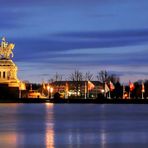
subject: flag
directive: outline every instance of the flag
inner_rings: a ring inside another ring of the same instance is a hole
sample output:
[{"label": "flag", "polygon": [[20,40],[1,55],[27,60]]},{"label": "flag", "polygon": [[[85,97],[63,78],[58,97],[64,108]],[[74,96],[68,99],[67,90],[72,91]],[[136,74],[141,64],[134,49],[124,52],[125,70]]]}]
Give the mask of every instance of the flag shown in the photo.
[{"label": "flag", "polygon": [[65,85],[65,90],[66,94],[68,94],[69,88],[67,81]]},{"label": "flag", "polygon": [[133,91],[135,87],[133,83],[129,81],[129,85],[130,91]]},{"label": "flag", "polygon": [[85,95],[87,92],[87,82],[85,80]]},{"label": "flag", "polygon": [[68,98],[68,94],[69,90],[68,82],[66,82],[65,87],[65,98],[67,99]]},{"label": "flag", "polygon": [[110,91],[113,91],[115,88],[114,84],[110,81]]},{"label": "flag", "polygon": [[105,90],[104,88],[105,92],[106,93],[110,91],[110,90],[107,84],[105,82]]},{"label": "flag", "polygon": [[89,91],[93,89],[95,86],[92,82],[88,81],[88,89]]},{"label": "flag", "polygon": [[144,83],[142,81],[142,91],[144,94],[145,90]]}]

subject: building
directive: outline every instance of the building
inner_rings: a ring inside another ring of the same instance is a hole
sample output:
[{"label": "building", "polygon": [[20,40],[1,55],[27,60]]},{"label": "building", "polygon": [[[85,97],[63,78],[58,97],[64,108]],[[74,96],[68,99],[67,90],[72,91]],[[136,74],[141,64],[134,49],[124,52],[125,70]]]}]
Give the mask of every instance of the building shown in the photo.
[{"label": "building", "polygon": [[53,93],[59,92],[63,98],[78,97],[82,97],[82,98],[86,97],[93,98],[97,98],[99,93],[100,94],[102,93],[103,85],[101,82],[97,81],[91,81],[91,82],[94,86],[95,87],[90,90],[88,88],[88,82],[86,81],[77,81],[79,82],[75,81],[57,81],[50,83],[50,85],[53,89]]}]

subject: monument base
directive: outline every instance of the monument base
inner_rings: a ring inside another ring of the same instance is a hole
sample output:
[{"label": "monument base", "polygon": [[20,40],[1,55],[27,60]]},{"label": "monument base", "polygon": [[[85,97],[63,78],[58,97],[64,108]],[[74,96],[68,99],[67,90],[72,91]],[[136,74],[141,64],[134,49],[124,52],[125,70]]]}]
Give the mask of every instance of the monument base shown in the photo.
[{"label": "monument base", "polygon": [[19,98],[19,87],[9,87],[8,84],[0,84],[0,99],[8,98],[12,99],[10,98]]},{"label": "monument base", "polygon": [[12,60],[8,59],[0,59],[0,99],[3,98],[17,98],[19,97],[19,93],[20,81],[17,77],[17,72],[18,68],[17,67]]}]

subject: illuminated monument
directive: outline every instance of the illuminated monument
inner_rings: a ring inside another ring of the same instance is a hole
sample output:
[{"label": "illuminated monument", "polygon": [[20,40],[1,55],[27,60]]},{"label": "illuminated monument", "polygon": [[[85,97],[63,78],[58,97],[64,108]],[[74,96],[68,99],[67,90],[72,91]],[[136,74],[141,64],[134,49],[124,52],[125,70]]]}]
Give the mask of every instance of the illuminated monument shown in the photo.
[{"label": "illuminated monument", "polygon": [[[9,88],[8,92],[9,91],[10,92],[14,91],[17,92],[16,94],[18,94],[19,90],[21,89],[20,87],[22,83],[21,82],[17,77],[17,73],[18,69],[14,62],[11,59],[12,56],[13,58],[13,52],[12,52],[15,46],[14,44],[6,42],[5,38],[3,37],[1,42],[0,49],[0,89],[3,89],[5,86],[5,88]],[[3,92],[0,92],[0,96],[1,98],[1,93]],[[15,95],[15,97],[19,97],[16,95]],[[3,95],[5,95],[4,93]]]}]

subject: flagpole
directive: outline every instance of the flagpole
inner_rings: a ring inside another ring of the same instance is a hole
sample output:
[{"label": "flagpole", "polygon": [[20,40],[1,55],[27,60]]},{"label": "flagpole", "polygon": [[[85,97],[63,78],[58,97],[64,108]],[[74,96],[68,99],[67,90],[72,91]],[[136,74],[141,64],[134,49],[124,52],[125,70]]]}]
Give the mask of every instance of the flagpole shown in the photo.
[{"label": "flagpole", "polygon": [[106,93],[105,84],[107,83],[104,83],[104,97],[107,98]]},{"label": "flagpole", "polygon": [[143,92],[142,93],[142,99],[144,99]]},{"label": "flagpole", "polygon": [[88,91],[88,99],[89,97],[89,89]]},{"label": "flagpole", "polygon": [[110,90],[107,85],[105,81],[105,90],[104,88],[105,92],[105,97],[108,98],[109,98],[110,92]]},{"label": "flagpole", "polygon": [[122,98],[124,99],[124,84],[123,87],[123,94]]},{"label": "flagpole", "polygon": [[85,82],[85,89],[84,87],[85,91],[85,100],[87,97],[87,91],[86,80]]},{"label": "flagpole", "polygon": [[141,88],[142,95],[142,99],[144,99],[144,91],[145,93],[144,83],[142,81],[142,90]]},{"label": "flagpole", "polygon": [[87,87],[86,86],[87,90],[86,88],[87,92],[87,98],[89,98],[89,88],[88,79],[86,84],[88,85],[86,85]]},{"label": "flagpole", "polygon": [[130,90],[129,92],[129,100],[130,98]]},{"label": "flagpole", "polygon": [[67,88],[67,83],[66,81],[65,88],[65,99],[69,98],[68,97],[68,96],[67,93],[68,95]]}]

